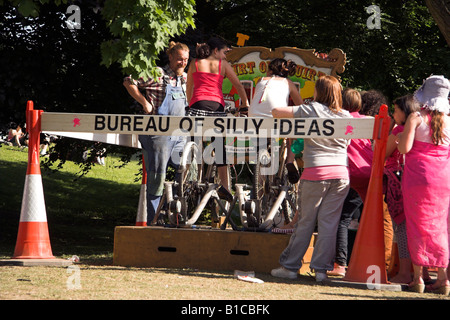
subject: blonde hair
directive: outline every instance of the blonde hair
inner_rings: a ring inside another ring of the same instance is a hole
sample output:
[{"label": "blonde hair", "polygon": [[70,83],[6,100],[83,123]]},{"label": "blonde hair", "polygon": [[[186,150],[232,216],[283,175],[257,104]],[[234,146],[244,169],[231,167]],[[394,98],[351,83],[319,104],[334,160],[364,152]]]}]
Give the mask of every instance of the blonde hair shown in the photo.
[{"label": "blonde hair", "polygon": [[429,112],[429,113],[431,117],[430,121],[431,135],[432,142],[436,145],[443,143],[444,137],[443,131],[444,127],[444,113],[438,111],[438,110],[434,110]]},{"label": "blonde hair", "polygon": [[170,55],[174,52],[178,50],[185,51],[189,51],[189,47],[186,44],[178,42],[170,41],[168,49],[166,51],[167,54]]},{"label": "blonde hair", "polygon": [[350,88],[346,88],[342,93],[342,97],[343,101],[342,105],[343,109],[344,109],[350,112],[357,112],[361,110],[362,102],[361,96],[359,92],[357,90]]},{"label": "blonde hair", "polygon": [[316,94],[315,101],[323,104],[328,106],[330,110],[336,113],[342,110],[342,87],[340,83],[336,78],[332,76],[327,75],[325,76],[321,76],[316,82],[315,86],[315,90]]}]

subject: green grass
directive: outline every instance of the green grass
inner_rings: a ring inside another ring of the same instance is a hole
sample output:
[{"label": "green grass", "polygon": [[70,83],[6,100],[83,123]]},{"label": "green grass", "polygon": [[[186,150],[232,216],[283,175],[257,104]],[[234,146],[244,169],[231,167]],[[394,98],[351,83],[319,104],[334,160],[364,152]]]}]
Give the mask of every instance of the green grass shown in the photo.
[{"label": "green grass", "polygon": [[[112,257],[114,227],[120,225],[134,225],[136,216],[141,183],[138,174],[141,167],[138,160],[133,160],[124,167],[117,168],[121,163],[118,156],[107,156],[105,166],[95,165],[87,175],[79,178],[80,167],[68,160],[60,171],[41,170],[47,217],[52,248],[55,256],[78,254]],[[13,254],[18,228],[28,157],[27,150],[3,145],[0,150],[0,257],[9,257]]]},{"label": "green grass", "polygon": [[[62,170],[56,172],[42,171],[42,176],[51,244],[53,253],[56,257],[67,258],[78,254],[80,261],[76,266],[79,271],[82,289],[71,289],[66,285],[73,273],[66,267],[38,267],[0,266],[0,300],[135,300],[172,300],[177,299],[196,300],[201,299],[224,300],[381,300],[437,299],[446,301],[450,298],[435,295],[348,288],[317,285],[310,276],[303,276],[296,280],[281,280],[262,273],[257,275],[265,284],[252,284],[234,279],[231,271],[164,268],[144,268],[117,266],[112,264],[112,258],[115,226],[135,224],[141,182],[134,180],[141,167],[136,159],[121,169],[114,167],[120,163],[118,157],[108,156],[106,167],[95,165],[87,176],[77,179],[80,168],[68,161]],[[0,259],[12,258],[16,241],[27,165],[27,152],[18,148],[2,146],[0,152]],[[282,310],[273,306],[271,312],[281,315]],[[180,308],[171,307],[169,311],[180,315]],[[180,306],[187,306],[188,301]]]}]

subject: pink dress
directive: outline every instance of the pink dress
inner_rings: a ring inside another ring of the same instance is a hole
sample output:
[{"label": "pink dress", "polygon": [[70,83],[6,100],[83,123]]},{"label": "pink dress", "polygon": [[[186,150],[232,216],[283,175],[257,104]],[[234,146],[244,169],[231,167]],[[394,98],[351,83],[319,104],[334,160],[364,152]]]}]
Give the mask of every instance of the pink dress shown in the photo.
[{"label": "pink dress", "polygon": [[[449,262],[449,251],[447,219],[449,210],[450,200],[450,148],[448,144],[438,146],[424,141],[429,141],[429,128],[423,120],[421,125],[417,128],[413,148],[406,154],[404,172],[402,180],[402,185],[408,242],[408,246],[413,264],[420,266],[438,267],[445,268]],[[447,140],[450,140],[450,129],[446,129]]]},{"label": "pink dress", "polygon": [[[384,172],[384,187],[383,191],[388,208],[391,217],[397,225],[401,224],[405,219],[403,204],[403,193],[401,187],[401,176],[403,172],[404,158],[396,148],[386,160]],[[402,126],[397,126],[392,130],[392,134],[396,136],[405,128]]]},{"label": "pink dress", "polygon": [[[371,169],[373,157],[373,153],[371,141],[368,139],[352,139],[350,144],[347,149],[350,180],[350,187],[357,191],[363,201],[365,200],[366,195],[371,173]],[[351,116],[355,118],[361,118],[366,117],[356,112],[351,112]]]}]

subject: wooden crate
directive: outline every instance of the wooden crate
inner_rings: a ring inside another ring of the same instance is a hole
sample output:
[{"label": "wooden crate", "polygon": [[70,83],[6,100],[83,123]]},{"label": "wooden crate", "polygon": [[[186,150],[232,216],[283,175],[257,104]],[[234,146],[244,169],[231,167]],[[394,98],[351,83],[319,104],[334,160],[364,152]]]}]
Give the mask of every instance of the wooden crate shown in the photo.
[{"label": "wooden crate", "polygon": [[[116,227],[114,242],[114,265],[140,267],[191,268],[210,270],[239,270],[269,273],[271,269],[279,267],[278,259],[281,253],[286,247],[290,239],[290,234],[279,234],[210,229],[195,229],[152,227],[141,227],[132,226],[128,227]],[[313,247],[310,246],[304,258],[301,273],[305,270],[309,271],[309,264]],[[310,245],[314,245],[314,236]]]}]

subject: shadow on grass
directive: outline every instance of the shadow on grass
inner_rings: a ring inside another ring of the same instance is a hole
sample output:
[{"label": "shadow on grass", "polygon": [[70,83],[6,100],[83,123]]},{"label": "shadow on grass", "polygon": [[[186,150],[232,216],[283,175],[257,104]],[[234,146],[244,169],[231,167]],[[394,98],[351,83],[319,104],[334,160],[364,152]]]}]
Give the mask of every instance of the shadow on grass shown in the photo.
[{"label": "shadow on grass", "polygon": [[[48,224],[52,249],[55,256],[69,255],[112,256],[114,235],[114,227],[120,225],[134,225],[136,217],[140,188],[140,184],[126,184],[95,178],[86,177],[76,180],[77,175],[60,171],[52,173],[41,171]],[[26,162],[12,162],[0,160],[0,256],[9,257],[13,254],[17,236],[27,166]]]}]

